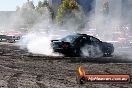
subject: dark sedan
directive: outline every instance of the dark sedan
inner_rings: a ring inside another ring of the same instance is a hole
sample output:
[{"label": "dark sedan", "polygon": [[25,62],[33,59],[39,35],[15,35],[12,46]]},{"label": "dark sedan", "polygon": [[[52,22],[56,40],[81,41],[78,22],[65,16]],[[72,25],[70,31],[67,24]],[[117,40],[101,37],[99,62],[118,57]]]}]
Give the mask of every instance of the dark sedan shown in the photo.
[{"label": "dark sedan", "polygon": [[53,49],[54,52],[64,54],[62,55],[69,56],[87,56],[91,57],[102,56],[112,56],[110,55],[114,52],[114,48],[112,44],[111,43],[103,42],[96,38],[92,36],[85,34],[75,34],[73,35],[69,35],[61,39],[57,40],[51,40],[51,45]]}]

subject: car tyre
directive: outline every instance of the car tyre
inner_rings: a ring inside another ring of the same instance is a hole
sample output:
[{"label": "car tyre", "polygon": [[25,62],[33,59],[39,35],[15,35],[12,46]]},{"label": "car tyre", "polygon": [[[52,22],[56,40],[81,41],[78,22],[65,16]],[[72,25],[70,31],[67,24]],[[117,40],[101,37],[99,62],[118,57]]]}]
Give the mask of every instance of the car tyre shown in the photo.
[{"label": "car tyre", "polygon": [[110,57],[112,53],[111,52],[110,47],[107,47],[109,48],[105,51],[107,52],[104,52],[104,56],[106,57]]}]

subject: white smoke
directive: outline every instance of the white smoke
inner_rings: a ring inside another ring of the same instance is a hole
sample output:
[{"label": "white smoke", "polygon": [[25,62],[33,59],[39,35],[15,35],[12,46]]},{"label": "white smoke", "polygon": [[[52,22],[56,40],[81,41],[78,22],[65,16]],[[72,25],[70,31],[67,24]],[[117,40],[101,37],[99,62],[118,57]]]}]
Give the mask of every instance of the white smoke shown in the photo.
[{"label": "white smoke", "polygon": [[99,46],[87,45],[83,45],[85,46],[81,48],[81,56],[87,56],[93,58],[102,57],[103,55],[102,51],[100,50]]},{"label": "white smoke", "polygon": [[[50,44],[51,44],[52,37],[54,37],[54,35],[51,36],[51,33],[48,32],[51,30],[53,30],[54,27],[49,24],[49,19],[47,19],[41,23],[37,24],[31,29],[33,31],[29,31],[25,36],[23,36],[18,44],[22,47],[20,48],[26,48],[28,51],[29,52],[37,54],[52,55],[56,55],[58,54],[54,54],[52,50],[52,48]],[[43,27],[40,27],[41,26]]]},{"label": "white smoke", "polygon": [[[51,55],[52,54],[52,50],[50,44],[50,42],[51,38],[49,36],[41,35],[34,34],[30,35],[30,33],[28,38],[30,39],[27,44],[28,45],[26,45],[29,52],[37,53],[38,54],[42,54]],[[27,36],[26,35],[26,37],[27,37]]]}]

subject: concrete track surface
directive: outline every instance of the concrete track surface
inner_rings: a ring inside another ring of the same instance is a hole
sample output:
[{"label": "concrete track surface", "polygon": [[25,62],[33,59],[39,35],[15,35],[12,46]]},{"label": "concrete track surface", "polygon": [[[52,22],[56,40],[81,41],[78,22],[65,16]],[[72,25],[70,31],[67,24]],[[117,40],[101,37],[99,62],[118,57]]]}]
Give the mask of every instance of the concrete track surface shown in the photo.
[{"label": "concrete track surface", "polygon": [[0,44],[0,88],[132,88],[132,84],[130,83],[125,84],[113,83],[115,84],[109,83],[87,83],[83,85],[81,85],[77,84],[76,80],[77,70],[78,66],[83,66],[86,70],[88,74],[130,74],[132,77],[132,62],[129,57],[128,59],[126,55],[121,56],[113,55],[112,57],[94,58],[94,59],[86,57],[75,57],[49,56],[31,54],[24,50],[19,49],[19,47],[12,44]]}]

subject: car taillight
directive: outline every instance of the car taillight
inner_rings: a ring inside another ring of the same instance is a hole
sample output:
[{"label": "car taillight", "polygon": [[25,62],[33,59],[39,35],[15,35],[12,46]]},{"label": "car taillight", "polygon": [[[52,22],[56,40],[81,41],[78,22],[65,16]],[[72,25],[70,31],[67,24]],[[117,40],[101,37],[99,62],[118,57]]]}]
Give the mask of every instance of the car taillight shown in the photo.
[{"label": "car taillight", "polygon": [[70,46],[67,44],[63,44],[63,48],[68,48]]}]

